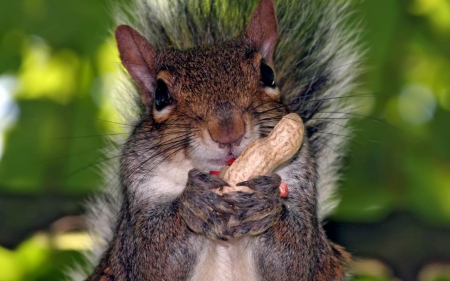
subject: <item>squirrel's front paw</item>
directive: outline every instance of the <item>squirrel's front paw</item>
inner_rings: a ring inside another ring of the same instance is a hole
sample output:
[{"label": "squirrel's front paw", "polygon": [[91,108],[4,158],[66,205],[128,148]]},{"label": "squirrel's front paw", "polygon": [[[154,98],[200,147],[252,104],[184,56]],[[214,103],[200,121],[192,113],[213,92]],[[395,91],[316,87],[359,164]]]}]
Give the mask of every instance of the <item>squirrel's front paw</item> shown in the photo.
[{"label": "squirrel's front paw", "polygon": [[227,222],[234,211],[231,205],[222,199],[222,197],[210,190],[228,185],[226,182],[215,176],[194,169],[189,172],[187,185],[180,198],[180,213],[190,229],[197,233],[203,234],[212,239],[227,240],[230,236],[227,226]]},{"label": "squirrel's front paw", "polygon": [[275,173],[270,175],[257,177],[237,184],[241,186],[246,186],[254,190],[254,193],[235,192],[229,193],[223,195],[224,200],[232,205],[236,208],[235,214],[229,219],[228,226],[233,237],[238,237],[246,234],[251,235],[258,235],[274,225],[279,221],[282,209],[282,202],[279,196],[280,195],[279,186],[281,182],[281,177]]}]

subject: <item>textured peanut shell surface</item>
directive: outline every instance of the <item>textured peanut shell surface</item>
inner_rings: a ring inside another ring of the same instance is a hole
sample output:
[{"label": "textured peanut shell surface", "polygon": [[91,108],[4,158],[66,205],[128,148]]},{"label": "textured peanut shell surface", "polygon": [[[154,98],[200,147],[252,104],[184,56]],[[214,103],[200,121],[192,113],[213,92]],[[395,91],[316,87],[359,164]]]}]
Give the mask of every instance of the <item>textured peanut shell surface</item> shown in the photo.
[{"label": "textured peanut shell surface", "polygon": [[301,118],[294,112],[283,117],[267,137],[252,141],[230,167],[226,167],[221,170],[219,176],[231,185],[222,188],[216,192],[220,194],[237,191],[252,192],[250,188],[243,186],[236,186],[237,183],[248,180],[253,177],[269,174],[277,167],[292,158],[300,148],[303,140],[304,132],[304,125]]}]

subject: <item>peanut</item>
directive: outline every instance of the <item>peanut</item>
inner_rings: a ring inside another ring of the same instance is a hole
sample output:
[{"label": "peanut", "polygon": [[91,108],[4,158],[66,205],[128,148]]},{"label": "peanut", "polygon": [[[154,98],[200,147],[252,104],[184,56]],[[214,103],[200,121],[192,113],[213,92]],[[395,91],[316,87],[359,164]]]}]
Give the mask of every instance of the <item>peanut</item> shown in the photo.
[{"label": "peanut", "polygon": [[237,183],[248,180],[253,177],[269,174],[277,167],[293,157],[300,148],[303,140],[304,132],[304,126],[300,117],[294,112],[283,117],[267,137],[255,140],[250,143],[232,165],[224,168],[220,171],[219,176],[231,185],[216,191],[219,194],[237,191],[252,192],[250,188],[243,186],[236,186]]}]

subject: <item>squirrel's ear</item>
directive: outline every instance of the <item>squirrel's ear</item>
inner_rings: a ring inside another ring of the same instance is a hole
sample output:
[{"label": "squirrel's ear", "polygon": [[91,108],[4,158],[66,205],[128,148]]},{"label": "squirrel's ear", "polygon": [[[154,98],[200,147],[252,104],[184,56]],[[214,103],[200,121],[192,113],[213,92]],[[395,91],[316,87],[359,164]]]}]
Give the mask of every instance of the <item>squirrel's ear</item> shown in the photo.
[{"label": "squirrel's ear", "polygon": [[278,33],[278,29],[276,15],[273,0],[260,0],[256,8],[251,17],[249,24],[247,28],[247,36],[251,41],[259,50],[263,56],[267,60],[265,61],[271,62],[274,51]]},{"label": "squirrel's ear", "polygon": [[154,49],[146,39],[131,27],[126,25],[119,25],[115,31],[115,36],[117,43],[120,56],[122,63],[139,87],[141,98],[144,104],[148,108],[152,108],[153,98],[152,98],[156,82],[155,62],[156,53]]}]

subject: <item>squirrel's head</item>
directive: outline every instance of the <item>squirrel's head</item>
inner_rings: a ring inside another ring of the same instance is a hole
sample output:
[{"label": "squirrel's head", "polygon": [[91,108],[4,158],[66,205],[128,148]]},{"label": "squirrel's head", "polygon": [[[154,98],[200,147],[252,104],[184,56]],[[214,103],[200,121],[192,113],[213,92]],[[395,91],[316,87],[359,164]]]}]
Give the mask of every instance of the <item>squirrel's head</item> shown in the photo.
[{"label": "squirrel's head", "polygon": [[124,25],[117,27],[115,33],[121,60],[138,87],[142,101],[146,109],[144,120],[135,134],[152,134],[153,144],[162,155],[171,156],[182,153],[201,169],[218,169],[224,166],[227,160],[232,157],[237,157],[252,140],[267,134],[285,112],[285,108],[281,104],[273,67],[273,56],[277,35],[277,22],[272,0],[261,0],[251,18],[245,35],[225,43],[217,45],[202,46],[184,51],[169,49],[157,52],[145,38],[132,28]]}]

